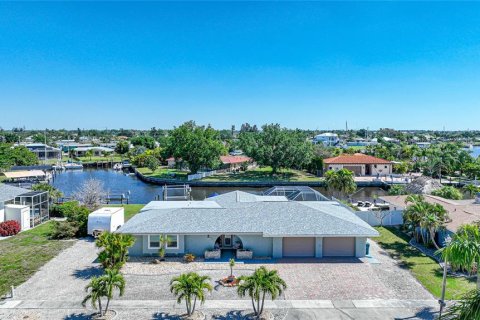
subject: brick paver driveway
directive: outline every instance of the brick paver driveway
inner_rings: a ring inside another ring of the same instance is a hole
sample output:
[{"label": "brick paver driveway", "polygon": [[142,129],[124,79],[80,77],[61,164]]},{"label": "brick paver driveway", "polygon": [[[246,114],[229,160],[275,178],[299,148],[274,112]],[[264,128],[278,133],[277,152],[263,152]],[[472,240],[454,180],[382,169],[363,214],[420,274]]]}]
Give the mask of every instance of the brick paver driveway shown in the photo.
[{"label": "brick paver driveway", "polygon": [[[277,269],[283,279],[287,282],[288,288],[283,299],[297,300],[312,299],[347,300],[360,299],[429,299],[433,298],[416,280],[408,271],[402,269],[372,241],[371,250],[373,255],[380,263],[363,262],[356,259],[318,260],[284,260],[274,263],[266,261],[267,268]],[[48,263],[28,281],[16,290],[18,300],[81,300],[85,293],[84,288],[90,277],[101,272],[95,260],[97,251],[92,242],[81,240]],[[131,300],[169,300],[173,298],[169,291],[169,282],[172,277],[186,271],[196,271],[210,276],[214,281],[229,275],[228,263],[209,263],[199,262],[188,264],[177,262],[168,262],[156,265],[145,262],[129,262],[123,269],[127,283],[126,294],[120,299]],[[235,289],[217,286],[209,298],[221,300],[230,299],[238,299]],[[238,263],[234,270],[235,275],[249,274],[261,264],[242,264]]]}]

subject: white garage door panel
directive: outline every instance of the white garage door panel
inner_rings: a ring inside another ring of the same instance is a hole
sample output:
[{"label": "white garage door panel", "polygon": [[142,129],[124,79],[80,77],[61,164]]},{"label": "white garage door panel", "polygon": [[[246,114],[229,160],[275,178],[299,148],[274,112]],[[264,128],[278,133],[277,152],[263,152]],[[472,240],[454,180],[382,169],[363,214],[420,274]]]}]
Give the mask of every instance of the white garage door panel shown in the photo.
[{"label": "white garage door panel", "polygon": [[315,238],[309,237],[289,237],[287,238],[283,238],[283,257],[315,257]]},{"label": "white garage door panel", "polygon": [[323,256],[328,257],[351,257],[355,256],[355,237],[332,237],[330,238],[323,238]]}]

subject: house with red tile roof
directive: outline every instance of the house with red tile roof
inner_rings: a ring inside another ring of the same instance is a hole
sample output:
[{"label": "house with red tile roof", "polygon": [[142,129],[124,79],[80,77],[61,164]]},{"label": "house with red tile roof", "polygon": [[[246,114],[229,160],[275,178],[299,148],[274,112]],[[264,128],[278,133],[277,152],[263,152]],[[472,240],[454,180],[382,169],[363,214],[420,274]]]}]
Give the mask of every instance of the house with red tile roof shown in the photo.
[{"label": "house with red tile roof", "polygon": [[339,156],[331,158],[324,159],[324,171],[334,170],[347,169],[353,172],[357,176],[366,176],[387,175],[392,173],[393,166],[392,162],[384,159],[378,158],[372,156],[359,153],[354,154],[343,154]]}]

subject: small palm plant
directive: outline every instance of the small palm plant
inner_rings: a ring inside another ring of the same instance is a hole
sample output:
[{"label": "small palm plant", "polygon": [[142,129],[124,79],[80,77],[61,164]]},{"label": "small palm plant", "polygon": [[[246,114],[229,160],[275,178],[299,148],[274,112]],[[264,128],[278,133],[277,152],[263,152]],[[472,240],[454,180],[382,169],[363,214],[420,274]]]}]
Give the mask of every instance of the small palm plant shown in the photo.
[{"label": "small palm plant", "polygon": [[191,316],[195,311],[197,299],[203,304],[206,298],[206,292],[212,291],[212,286],[210,283],[210,277],[206,276],[201,276],[194,272],[189,272],[191,273],[182,274],[179,276],[172,279],[170,283],[170,290],[177,298],[177,303],[180,304],[184,300],[186,305],[187,315]]},{"label": "small palm plant", "polygon": [[[83,307],[90,300],[93,308],[97,310],[97,302],[100,316],[105,315],[108,311],[109,305],[114,293],[115,289],[119,289],[119,295],[122,296],[124,292],[125,286],[125,281],[122,275],[118,271],[117,269],[106,269],[104,275],[99,277],[93,277],[90,282],[85,289],[88,293],[82,302]],[[107,298],[105,309],[102,308],[102,298]]]},{"label": "small palm plant", "polygon": [[472,319],[480,319],[480,290],[472,290],[465,295],[459,302],[449,307],[445,315],[441,319],[471,320]]},{"label": "small palm plant", "polygon": [[250,276],[243,276],[239,278],[241,282],[238,288],[238,296],[243,297],[249,295],[252,301],[253,310],[256,317],[258,317],[263,313],[264,307],[264,302],[267,294],[274,300],[283,293],[287,286],[284,280],[279,277],[277,270],[268,270],[263,266],[254,271],[254,273]]},{"label": "small palm plant", "polygon": [[230,273],[230,278],[234,277],[233,276],[233,269],[235,265],[235,261],[234,258],[231,258],[229,261]]},{"label": "small palm plant", "polygon": [[161,261],[163,261],[165,260],[166,248],[165,249],[167,241],[166,236],[162,235],[159,237],[160,246],[159,251],[159,256]]},{"label": "small palm plant", "polygon": [[473,184],[468,184],[463,187],[464,192],[465,191],[468,192],[468,193],[471,199],[472,198],[476,195],[476,193],[480,192],[480,188]]}]

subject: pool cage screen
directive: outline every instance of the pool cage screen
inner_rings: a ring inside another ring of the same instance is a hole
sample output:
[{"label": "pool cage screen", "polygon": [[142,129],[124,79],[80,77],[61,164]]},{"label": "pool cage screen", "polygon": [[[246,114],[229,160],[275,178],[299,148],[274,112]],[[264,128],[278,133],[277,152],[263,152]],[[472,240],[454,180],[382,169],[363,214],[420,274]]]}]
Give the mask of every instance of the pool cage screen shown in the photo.
[{"label": "pool cage screen", "polygon": [[30,207],[30,225],[32,228],[48,220],[49,218],[49,201],[48,192],[44,191],[33,191],[21,195],[16,197],[14,201],[14,204],[24,205]]},{"label": "pool cage screen", "polygon": [[305,186],[275,186],[265,191],[263,195],[272,196],[284,196],[288,199],[294,201],[331,201],[329,199],[319,192],[309,187]]}]

